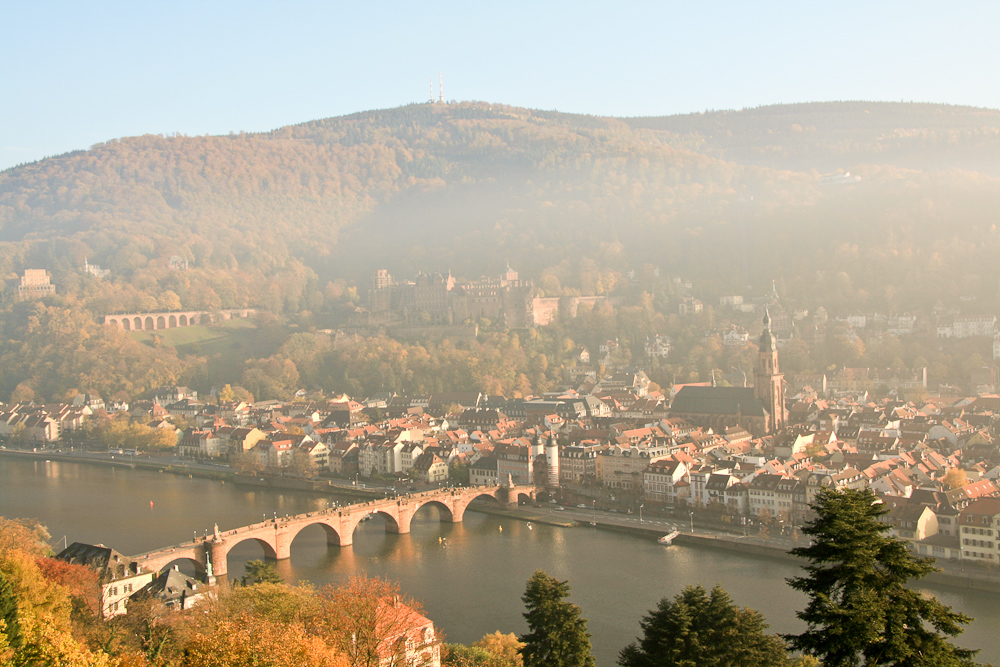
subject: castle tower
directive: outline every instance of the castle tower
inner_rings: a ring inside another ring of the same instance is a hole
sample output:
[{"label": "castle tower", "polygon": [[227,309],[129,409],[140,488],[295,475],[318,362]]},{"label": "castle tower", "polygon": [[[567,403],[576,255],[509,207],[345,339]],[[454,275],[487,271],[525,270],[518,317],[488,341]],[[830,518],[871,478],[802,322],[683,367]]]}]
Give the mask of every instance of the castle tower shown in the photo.
[{"label": "castle tower", "polygon": [[558,487],[560,474],[559,469],[559,449],[557,439],[554,433],[552,433],[545,447],[545,457],[547,468],[547,485],[552,488]]},{"label": "castle tower", "polygon": [[779,368],[779,364],[776,338],[771,330],[771,323],[769,313],[765,307],[764,324],[764,329],[759,341],[759,356],[755,371],[754,394],[755,398],[761,401],[770,418],[768,431],[773,433],[783,428],[786,422],[786,413],[784,405],[784,377]]}]

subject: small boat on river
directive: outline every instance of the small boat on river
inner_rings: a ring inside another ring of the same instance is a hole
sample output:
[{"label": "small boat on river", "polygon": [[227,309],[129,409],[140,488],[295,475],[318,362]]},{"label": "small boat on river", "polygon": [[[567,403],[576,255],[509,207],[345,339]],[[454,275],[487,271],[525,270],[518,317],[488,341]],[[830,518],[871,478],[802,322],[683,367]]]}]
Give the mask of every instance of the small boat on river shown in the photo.
[{"label": "small boat on river", "polygon": [[658,543],[667,546],[671,546],[674,539],[680,534],[678,530],[674,530],[669,533],[657,539]]}]

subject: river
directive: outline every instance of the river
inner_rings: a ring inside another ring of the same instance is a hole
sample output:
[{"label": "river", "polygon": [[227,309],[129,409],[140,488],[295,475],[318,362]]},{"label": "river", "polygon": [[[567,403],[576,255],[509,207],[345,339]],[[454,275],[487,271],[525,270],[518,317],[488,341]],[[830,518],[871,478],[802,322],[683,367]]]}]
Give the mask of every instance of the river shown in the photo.
[{"label": "river", "polygon": [[[427,614],[451,641],[468,644],[493,631],[525,633],[521,598],[527,578],[538,568],[571,583],[571,601],[580,606],[588,622],[598,667],[613,667],[619,650],[637,637],[641,617],[663,597],[676,595],[686,584],[722,585],[737,603],[761,610],[775,632],[798,632],[804,627],[793,615],[805,605],[805,598],[785,585],[785,579],[801,572],[794,564],[686,546],[663,547],[651,539],[608,532],[589,527],[561,528],[522,522],[469,511],[461,524],[440,523],[434,508],[425,508],[414,518],[409,535],[386,534],[380,518],[360,524],[352,547],[328,547],[321,527],[307,528],[292,544],[291,558],[276,565],[287,582],[308,581],[320,586],[340,582],[358,572],[398,581],[403,591],[422,602]],[[75,463],[35,461],[0,456],[0,516],[37,518],[49,527],[57,551],[64,540],[105,544],[129,555],[181,542],[211,531],[215,523],[224,531],[277,515],[304,513],[324,508],[330,497],[300,492],[264,490],[186,476]],[[998,618],[998,595],[958,589],[926,588],[945,603],[977,619],[958,640],[960,645],[983,649],[979,661],[1000,663],[1000,643],[993,630]],[[229,577],[240,575],[244,561],[264,556],[259,545],[247,541],[229,554]]]}]

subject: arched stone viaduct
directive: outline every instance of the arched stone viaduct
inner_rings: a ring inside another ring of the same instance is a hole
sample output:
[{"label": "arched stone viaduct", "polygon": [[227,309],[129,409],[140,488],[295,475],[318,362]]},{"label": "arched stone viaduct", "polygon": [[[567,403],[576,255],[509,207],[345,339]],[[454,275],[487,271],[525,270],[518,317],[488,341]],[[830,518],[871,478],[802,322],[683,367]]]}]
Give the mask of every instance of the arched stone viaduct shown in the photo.
[{"label": "arched stone viaduct", "polygon": [[224,320],[235,318],[248,318],[256,315],[257,309],[248,308],[244,309],[233,309],[214,311],[185,311],[119,314],[105,316],[103,324],[110,324],[126,331],[148,331],[190,326],[211,323],[218,317]]},{"label": "arched stone viaduct", "polygon": [[433,505],[439,508],[443,520],[454,523],[461,522],[470,503],[477,498],[485,497],[492,498],[504,507],[517,507],[519,499],[533,500],[535,495],[534,487],[492,486],[440,490],[357,504],[284,518],[279,518],[231,530],[218,531],[213,535],[175,546],[135,556],[136,561],[147,570],[157,572],[176,560],[192,560],[198,573],[207,573],[210,563],[212,576],[223,577],[227,574],[227,559],[229,551],[239,543],[249,540],[255,541],[263,547],[267,558],[279,560],[289,558],[291,545],[298,533],[305,528],[314,525],[321,525],[326,532],[328,544],[346,546],[353,544],[353,534],[361,520],[375,513],[384,518],[387,532],[402,534],[409,533],[412,518],[424,505]]}]

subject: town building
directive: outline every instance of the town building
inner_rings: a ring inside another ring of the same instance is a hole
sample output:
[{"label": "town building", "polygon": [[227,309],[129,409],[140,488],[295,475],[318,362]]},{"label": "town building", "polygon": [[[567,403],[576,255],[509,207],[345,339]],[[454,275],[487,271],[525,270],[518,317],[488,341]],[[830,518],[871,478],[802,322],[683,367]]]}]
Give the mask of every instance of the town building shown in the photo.
[{"label": "town building", "polygon": [[960,512],[958,519],[963,560],[997,565],[1000,561],[1000,498],[980,498],[970,504]]},{"label": "town building", "polygon": [[148,584],[131,595],[129,601],[153,599],[161,603],[169,610],[178,611],[189,609],[209,597],[207,584],[199,581],[180,572],[176,566],[163,572]]},{"label": "town building", "polygon": [[42,269],[26,269],[17,288],[18,299],[21,300],[31,299],[54,295],[56,291],[54,285],[50,283],[50,278],[46,270]]},{"label": "town building", "polygon": [[95,545],[75,542],[56,555],[57,559],[73,564],[87,567],[96,571],[101,589],[100,613],[103,618],[124,614],[131,595],[153,581],[154,574],[143,569],[137,561],[101,544]]}]

